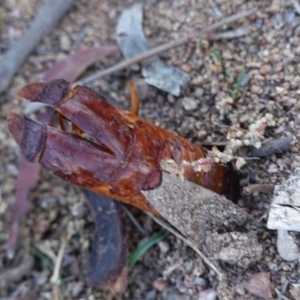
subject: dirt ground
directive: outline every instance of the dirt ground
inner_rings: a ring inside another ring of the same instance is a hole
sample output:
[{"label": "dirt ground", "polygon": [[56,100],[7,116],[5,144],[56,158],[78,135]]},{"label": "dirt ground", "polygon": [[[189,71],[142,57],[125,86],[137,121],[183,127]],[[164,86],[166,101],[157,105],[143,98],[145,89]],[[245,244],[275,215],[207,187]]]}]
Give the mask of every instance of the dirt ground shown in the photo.
[{"label": "dirt ground", "polygon": [[[128,82],[134,79],[140,90],[141,107],[140,115],[157,125],[173,131],[197,144],[225,144],[228,127],[235,126],[246,129],[257,120],[269,113],[273,116],[275,126],[267,128],[264,134],[265,139],[295,136],[295,141],[290,151],[258,159],[251,159],[251,153],[245,151],[242,155],[249,158],[242,170],[245,179],[247,174],[252,174],[251,183],[282,184],[300,163],[299,148],[300,129],[299,108],[300,74],[300,17],[296,12],[291,1],[278,0],[258,1],[227,0],[189,1],[184,0],[170,1],[149,0],[144,2],[144,18],[143,27],[146,38],[152,46],[158,45],[187,34],[239,11],[256,7],[258,11],[248,18],[240,20],[225,30],[247,27],[251,30],[247,35],[231,39],[223,39],[186,45],[164,53],[160,56],[166,63],[185,71],[190,75],[191,80],[178,98],[146,85],[137,66],[97,80],[90,86],[96,90],[101,90],[121,103],[127,105],[129,97]],[[114,31],[118,17],[124,8],[132,5],[135,1],[114,1],[78,0],[55,29],[38,45],[18,72],[6,93],[0,96],[3,104],[0,108],[0,186],[2,199],[0,203],[0,270],[15,264],[22,264],[27,271],[23,276],[0,287],[0,299],[52,299],[51,267],[46,263],[57,255],[61,239],[65,229],[74,231],[72,239],[67,244],[61,272],[61,290],[65,299],[165,299],[207,299],[200,292],[207,289],[217,289],[217,276],[206,266],[192,249],[170,234],[161,242],[152,248],[142,257],[129,274],[127,289],[122,296],[114,296],[107,290],[87,287],[85,266],[93,235],[93,221],[79,189],[43,170],[38,185],[31,193],[32,209],[23,220],[14,261],[7,259],[4,247],[7,236],[18,171],[17,157],[19,149],[7,131],[6,116],[10,110],[21,111],[21,102],[15,99],[16,91],[29,82],[37,81],[54,62],[75,50],[93,46],[116,44]],[[268,230],[266,224],[272,193],[256,193],[241,196],[237,203],[257,220],[255,230],[263,251],[262,258],[245,268],[220,262],[222,270],[226,270],[230,290],[235,292],[234,299],[261,299],[245,290],[243,282],[252,275],[261,272],[266,272],[270,277],[273,299],[297,299],[291,291],[292,284],[300,284],[299,261],[286,262],[279,255],[276,247],[277,231]],[[0,51],[4,53],[28,26],[41,5],[41,1],[15,0],[3,0],[0,8],[1,28]],[[160,230],[147,215],[136,209],[127,207],[145,229],[146,236],[140,233],[132,222],[126,218],[129,252],[134,251],[140,242]],[[112,65],[121,60],[120,54],[103,60],[88,69],[84,76]],[[238,75],[244,67],[245,75],[241,89],[233,103],[225,103],[237,82]],[[216,53],[221,54],[223,64]],[[221,299],[232,299],[230,295]]]}]

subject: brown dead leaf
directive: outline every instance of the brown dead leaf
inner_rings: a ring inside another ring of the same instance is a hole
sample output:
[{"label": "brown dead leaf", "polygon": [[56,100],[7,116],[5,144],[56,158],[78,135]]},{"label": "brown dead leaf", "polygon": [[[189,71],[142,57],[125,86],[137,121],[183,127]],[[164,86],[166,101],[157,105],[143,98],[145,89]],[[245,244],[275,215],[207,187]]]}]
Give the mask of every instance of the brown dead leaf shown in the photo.
[{"label": "brown dead leaf", "polygon": [[121,50],[116,46],[107,46],[105,47],[98,47],[90,48],[78,51],[57,62],[47,71],[43,77],[44,81],[48,82],[54,79],[62,78],[70,82],[74,82],[89,66],[98,61],[102,58],[111,55],[118,53]]},{"label": "brown dead leaf", "polygon": [[244,286],[249,292],[250,293],[263,299],[273,299],[272,295],[270,278],[270,274],[267,272],[262,272],[251,275],[247,280],[246,279],[243,283]]}]

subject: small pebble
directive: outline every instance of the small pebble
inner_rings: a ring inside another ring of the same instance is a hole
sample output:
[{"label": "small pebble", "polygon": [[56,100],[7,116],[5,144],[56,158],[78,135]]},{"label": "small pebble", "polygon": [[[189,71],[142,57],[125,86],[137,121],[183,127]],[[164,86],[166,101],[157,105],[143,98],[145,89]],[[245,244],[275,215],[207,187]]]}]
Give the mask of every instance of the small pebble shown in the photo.
[{"label": "small pebble", "polygon": [[207,137],[208,133],[206,130],[201,130],[197,132],[197,137],[202,140],[203,139]]},{"label": "small pebble", "polygon": [[277,173],[278,172],[278,168],[276,164],[272,163],[272,165],[271,163],[268,169],[268,172],[271,173]]},{"label": "small pebble", "polygon": [[229,51],[231,50],[225,49],[222,54],[224,60],[228,60],[233,59],[233,56],[231,52]]},{"label": "small pebble", "polygon": [[254,85],[252,85],[250,89],[251,89],[251,92],[255,94],[259,94],[261,91],[262,90],[260,86]]},{"label": "small pebble", "polygon": [[187,111],[191,111],[196,109],[197,107],[197,102],[192,98],[185,97],[182,102],[182,104],[185,110]]},{"label": "small pebble", "polygon": [[201,88],[196,88],[195,91],[194,95],[195,93],[195,97],[199,98],[203,96],[204,92],[205,91]]},{"label": "small pebble", "polygon": [[270,73],[271,69],[271,65],[267,64],[263,64],[260,68],[259,72],[261,73],[259,74],[265,75],[269,73]]},{"label": "small pebble", "polygon": [[289,24],[293,23],[293,22],[295,19],[295,12],[292,10],[288,10],[283,13],[283,18],[286,23]]},{"label": "small pebble", "polygon": [[69,36],[65,33],[61,33],[60,38],[59,36],[60,42],[60,46],[63,51],[69,51],[71,47],[71,42]]},{"label": "small pebble", "polygon": [[191,70],[191,66],[189,64],[186,64],[182,65],[182,70],[185,72],[189,73]]},{"label": "small pebble", "polygon": [[169,244],[165,241],[160,241],[158,244],[159,247],[161,252],[163,253],[167,253],[168,252],[170,247],[169,248]]},{"label": "small pebble", "polygon": [[277,86],[275,88],[276,94],[278,94],[278,95],[283,93],[285,90],[283,87]]},{"label": "small pebble", "polygon": [[82,291],[83,291],[84,287],[84,283],[80,281],[78,282],[76,282],[72,289],[72,296],[75,298],[77,298]]},{"label": "small pebble", "polygon": [[167,284],[165,280],[161,278],[159,278],[155,280],[153,284],[154,288],[161,292],[166,288]]},{"label": "small pebble", "polygon": [[194,284],[198,286],[205,286],[206,282],[202,277],[196,277],[194,281]]},{"label": "small pebble", "polygon": [[171,104],[175,103],[175,97],[173,95],[169,94],[168,93],[167,98],[168,102],[173,103]]}]

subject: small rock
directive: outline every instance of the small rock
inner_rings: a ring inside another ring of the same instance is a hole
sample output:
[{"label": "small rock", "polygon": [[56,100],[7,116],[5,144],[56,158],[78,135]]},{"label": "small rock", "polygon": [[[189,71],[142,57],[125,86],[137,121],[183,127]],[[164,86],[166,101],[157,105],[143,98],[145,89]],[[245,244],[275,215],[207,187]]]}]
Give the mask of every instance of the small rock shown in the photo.
[{"label": "small rock", "polygon": [[196,88],[195,91],[194,95],[195,93],[195,97],[199,98],[203,96],[204,92],[205,91],[201,88]]},{"label": "small rock", "polygon": [[11,164],[10,163],[6,165],[8,166],[6,167],[9,174],[16,177],[17,176],[19,171],[17,167],[15,166],[17,165]]},{"label": "small rock", "polygon": [[269,51],[270,50],[266,49],[262,51],[262,55],[266,57],[267,56],[269,56]]},{"label": "small rock", "polygon": [[279,229],[278,232],[277,247],[279,254],[281,258],[287,261],[291,261],[296,260],[300,258],[300,252],[298,247],[294,239],[291,235],[289,235],[288,231]]},{"label": "small rock", "polygon": [[269,9],[271,12],[276,12],[280,11],[281,4],[280,0],[273,0],[271,5]]},{"label": "small rock", "polygon": [[252,85],[251,88],[251,92],[255,94],[259,94],[261,91],[261,87],[256,85]]},{"label": "small rock", "polygon": [[183,64],[182,66],[182,70],[187,73],[189,73],[191,70],[191,66],[188,64]]},{"label": "small rock", "polygon": [[278,95],[283,93],[285,90],[283,87],[277,86],[275,88],[276,94],[278,94]]},{"label": "small rock", "polygon": [[153,289],[151,290],[150,291],[146,293],[145,298],[145,300],[155,300],[157,295],[155,294],[157,294],[156,290]]},{"label": "small rock", "polygon": [[206,289],[208,290],[204,290],[197,294],[196,298],[194,299],[201,300],[213,300],[217,299],[217,294],[215,290],[211,289]]},{"label": "small rock", "polygon": [[161,292],[165,289],[167,285],[166,281],[162,278],[159,278],[155,280],[153,284],[154,288]]},{"label": "small rock", "polygon": [[182,102],[182,104],[185,110],[187,111],[191,111],[196,109],[198,104],[197,103],[193,98],[191,98],[185,97]]},{"label": "small rock", "polygon": [[267,64],[262,64],[264,65],[261,65],[259,72],[260,70],[260,74],[265,75],[269,73],[270,73],[271,69],[271,65]]},{"label": "small rock", "polygon": [[293,23],[293,22],[295,19],[295,12],[292,10],[288,10],[283,13],[283,18],[286,23],[289,24]]},{"label": "small rock", "polygon": [[160,241],[158,244],[159,247],[161,252],[163,253],[167,253],[169,251],[169,247],[170,248],[168,243],[164,241]]},{"label": "small rock", "polygon": [[195,78],[194,78],[191,83],[193,85],[197,86],[201,86],[204,82],[204,78],[203,76],[199,76]]},{"label": "small rock", "polygon": [[197,136],[199,139],[203,139],[207,137],[208,133],[206,130],[200,130],[199,132],[198,130]]},{"label": "small rock", "polygon": [[168,102],[173,103],[171,104],[175,103],[175,97],[173,95],[169,94],[168,93],[167,98]]},{"label": "small rock", "polygon": [[197,286],[205,286],[206,285],[206,281],[201,277],[196,277],[194,281],[194,284]]},{"label": "small rock", "polygon": [[72,296],[75,298],[77,298],[81,292],[82,292],[84,287],[84,283],[80,281],[78,282],[76,282],[72,289]]},{"label": "small rock", "polygon": [[239,122],[243,124],[244,123],[245,123],[249,120],[250,116],[248,115],[242,115],[239,121]]},{"label": "small rock", "polygon": [[283,64],[284,63],[280,62],[276,64],[275,68],[277,72],[279,72],[283,70]]},{"label": "small rock", "polygon": [[231,51],[227,49],[223,51],[222,55],[224,60],[228,60],[233,59],[233,56],[231,52],[229,52]]},{"label": "small rock", "polygon": [[71,47],[71,42],[69,36],[65,33],[61,33],[60,38],[59,36],[60,42],[60,46],[63,51],[69,51]]},{"label": "small rock", "polygon": [[278,168],[276,164],[272,163],[272,165],[271,163],[268,169],[268,172],[271,173],[277,173],[278,172]]}]

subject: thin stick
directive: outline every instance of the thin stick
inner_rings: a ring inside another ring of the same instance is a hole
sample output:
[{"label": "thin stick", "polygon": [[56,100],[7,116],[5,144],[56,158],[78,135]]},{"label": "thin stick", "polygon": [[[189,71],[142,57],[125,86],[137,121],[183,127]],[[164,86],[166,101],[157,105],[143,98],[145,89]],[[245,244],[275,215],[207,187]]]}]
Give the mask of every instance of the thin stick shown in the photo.
[{"label": "thin stick", "polygon": [[283,300],[289,300],[291,299],[285,296],[276,288],[275,287],[275,291],[277,295],[278,296]]},{"label": "thin stick", "polygon": [[56,259],[54,267],[53,274],[51,278],[51,282],[54,284],[59,285],[60,283],[59,274],[64,252],[66,247],[66,240],[63,239],[57,256]]},{"label": "thin stick", "polygon": [[291,0],[295,8],[300,15],[300,5],[297,0]]},{"label": "thin stick", "polygon": [[67,240],[63,239],[57,256],[55,262],[54,267],[53,274],[51,278],[52,288],[53,298],[56,300],[63,300],[63,298],[60,287],[60,280],[59,278],[62,261],[66,246],[66,241]]},{"label": "thin stick", "polygon": [[170,232],[185,243],[187,245],[193,249],[203,260],[208,266],[216,272],[218,276],[220,281],[222,280],[224,276],[213,264],[195,245],[179,233],[170,226],[163,221],[161,219],[150,213],[146,212],[147,215],[151,218],[158,224]]},{"label": "thin stick", "polygon": [[128,209],[123,205],[124,206],[122,206],[125,212],[131,221],[136,227],[141,234],[145,236],[147,235],[147,234],[145,230],[138,221]]},{"label": "thin stick", "polygon": [[251,185],[244,187],[243,191],[247,194],[253,194],[255,192],[261,192],[272,193],[274,190],[275,186],[272,184],[255,184]]},{"label": "thin stick", "polygon": [[239,28],[235,30],[232,30],[224,32],[218,34],[214,34],[210,39],[212,40],[227,39],[231,39],[247,35],[252,31],[250,29],[246,27],[247,28],[242,27],[244,28]]},{"label": "thin stick", "polygon": [[81,80],[74,83],[74,85],[83,85],[107,75],[123,69],[141,61],[176,47],[183,45],[183,44],[193,42],[204,34],[206,39],[210,39],[212,36],[212,31],[223,26],[231,23],[242,18],[249,16],[254,13],[256,9],[251,10],[238,12],[238,13],[233,15],[218,22],[201,30],[200,33],[195,33],[178,39],[156,47],[149,50],[141,54],[129,59],[127,59],[118,64],[104,70],[98,72]]}]

